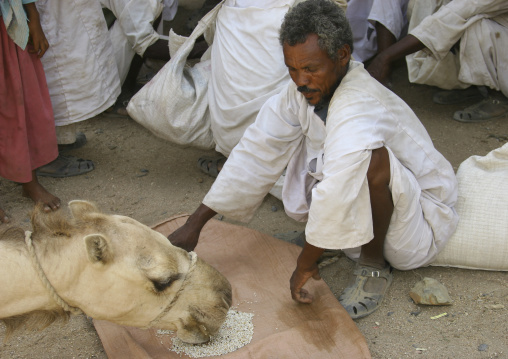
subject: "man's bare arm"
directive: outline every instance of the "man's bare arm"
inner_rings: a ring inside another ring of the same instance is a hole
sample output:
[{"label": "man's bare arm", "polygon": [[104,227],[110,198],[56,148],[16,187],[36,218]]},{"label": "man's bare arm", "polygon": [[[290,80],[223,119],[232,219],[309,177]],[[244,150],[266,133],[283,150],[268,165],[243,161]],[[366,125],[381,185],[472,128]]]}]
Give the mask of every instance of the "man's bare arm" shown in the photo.
[{"label": "man's bare arm", "polygon": [[172,244],[188,251],[194,250],[198,243],[200,233],[205,224],[217,213],[202,203],[188,219],[184,225],[168,236],[168,238]]},{"label": "man's bare arm", "polygon": [[297,261],[297,266],[290,280],[290,286],[292,298],[297,301],[303,303],[310,303],[313,301],[313,297],[307,290],[302,288],[311,277],[317,280],[321,279],[317,265],[317,261],[324,251],[324,249],[314,246],[306,242],[301,252]]},{"label": "man's bare arm", "polygon": [[424,44],[414,36],[409,34],[397,42],[380,52],[373,60],[367,68],[368,72],[381,83],[385,83],[387,81],[392,69],[392,63],[408,55],[423,49],[426,48]]}]

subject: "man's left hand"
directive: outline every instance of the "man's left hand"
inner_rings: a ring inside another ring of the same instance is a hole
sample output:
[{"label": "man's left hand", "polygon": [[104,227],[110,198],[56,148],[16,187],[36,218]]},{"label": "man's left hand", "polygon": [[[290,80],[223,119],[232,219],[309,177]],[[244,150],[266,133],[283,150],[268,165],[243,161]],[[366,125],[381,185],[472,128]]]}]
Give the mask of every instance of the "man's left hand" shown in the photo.
[{"label": "man's left hand", "polygon": [[314,264],[310,269],[304,270],[298,267],[296,268],[291,277],[290,282],[291,295],[293,299],[301,303],[311,303],[313,300],[313,295],[311,294],[305,289],[303,287],[305,284],[311,277],[317,280],[321,279],[318,268],[317,264]]}]

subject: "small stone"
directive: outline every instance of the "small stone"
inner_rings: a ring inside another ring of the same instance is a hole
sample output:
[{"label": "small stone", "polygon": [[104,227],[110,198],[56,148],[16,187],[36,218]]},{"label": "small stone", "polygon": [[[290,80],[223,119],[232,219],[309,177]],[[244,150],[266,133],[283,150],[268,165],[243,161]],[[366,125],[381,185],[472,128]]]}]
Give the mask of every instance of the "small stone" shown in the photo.
[{"label": "small stone", "polygon": [[271,209],[272,212],[276,212],[278,210],[276,206],[272,206]]},{"label": "small stone", "polygon": [[490,309],[504,309],[505,307],[504,305],[500,304],[489,304],[485,305],[485,308]]},{"label": "small stone", "polygon": [[453,301],[452,301],[445,286],[433,278],[425,277],[424,279],[416,283],[409,293],[410,296],[416,304],[435,305],[451,305]]},{"label": "small stone", "polygon": [[140,172],[147,173],[150,171],[147,169],[140,169]]},{"label": "small stone", "polygon": [[421,310],[417,310],[419,311],[414,311],[410,312],[410,315],[412,315],[416,317],[417,316],[421,313]]},{"label": "small stone", "polygon": [[488,347],[488,345],[486,344],[480,344],[478,347],[478,351],[487,351]]},{"label": "small stone", "polygon": [[199,178],[198,181],[198,183],[203,183],[203,178]]},{"label": "small stone", "polygon": [[111,150],[113,150],[117,148],[117,146],[115,145],[108,145],[108,149]]},{"label": "small stone", "polygon": [[222,221],[224,217],[223,215],[220,215],[216,218],[220,221]]},{"label": "small stone", "polygon": [[394,312],[389,312],[388,311],[387,316],[390,316],[394,314]]}]

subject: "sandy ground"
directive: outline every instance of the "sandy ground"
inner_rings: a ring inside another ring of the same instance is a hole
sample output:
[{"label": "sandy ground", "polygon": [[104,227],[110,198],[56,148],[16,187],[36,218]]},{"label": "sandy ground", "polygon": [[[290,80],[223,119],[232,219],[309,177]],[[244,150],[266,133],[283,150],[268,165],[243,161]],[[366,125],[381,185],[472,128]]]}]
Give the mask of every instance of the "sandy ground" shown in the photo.
[{"label": "sandy ground", "polygon": [[[394,270],[394,280],[380,309],[371,316],[355,321],[367,340],[373,358],[508,358],[508,272],[471,271],[453,268],[429,267],[405,272]],[[116,118],[102,115],[81,123],[80,130],[86,134],[88,142],[85,146],[69,153],[95,161],[96,169],[88,174],[64,179],[40,178],[43,185],[65,203],[74,199],[85,199],[95,202],[105,212],[130,216],[148,225],[153,225],[175,214],[193,212],[214,181],[199,171],[195,163],[201,155],[213,155],[215,151],[205,151],[177,146],[157,138],[130,118]],[[409,103],[427,128],[436,146],[456,169],[461,162],[472,155],[483,155],[505,143],[508,138],[508,117],[478,124],[462,124],[451,120],[452,113],[469,104],[449,106],[435,105],[431,99],[434,88],[412,85],[407,82],[405,68],[400,68],[393,77],[394,91]],[[18,332],[8,341],[0,346],[0,358],[107,358],[92,324],[83,316],[77,316],[64,325],[55,324],[39,333]],[[285,215],[281,202],[272,196],[268,196],[251,222],[247,226],[271,235],[304,229],[304,225],[293,221]],[[12,218],[12,224],[30,230],[28,213],[33,209],[31,201],[21,196],[21,186],[0,178],[0,204]],[[416,306],[407,293],[423,277],[434,277],[447,287],[454,303],[446,307]],[[347,275],[353,264],[342,256],[339,261],[324,268],[321,275],[337,297],[346,285]],[[503,309],[489,309],[491,304],[505,305]],[[0,324],[0,339],[4,338],[4,327]],[[447,316],[436,319],[430,318],[446,312]]]}]

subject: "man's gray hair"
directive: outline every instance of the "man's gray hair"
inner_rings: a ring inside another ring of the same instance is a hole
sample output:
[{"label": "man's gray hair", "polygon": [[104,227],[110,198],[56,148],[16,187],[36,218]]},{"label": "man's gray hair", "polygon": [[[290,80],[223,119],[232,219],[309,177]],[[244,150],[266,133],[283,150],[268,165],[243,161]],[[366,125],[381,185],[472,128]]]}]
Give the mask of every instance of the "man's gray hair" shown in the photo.
[{"label": "man's gray hair", "polygon": [[292,47],[298,44],[304,43],[310,34],[314,34],[318,35],[318,44],[322,50],[326,51],[329,57],[333,60],[337,60],[337,51],[347,43],[353,52],[353,40],[352,31],[348,21],[343,11],[335,2],[328,0],[308,0],[298,4],[288,11],[281,26],[279,40],[282,45],[287,44]]}]

